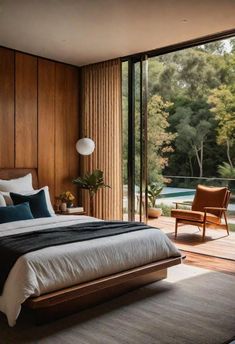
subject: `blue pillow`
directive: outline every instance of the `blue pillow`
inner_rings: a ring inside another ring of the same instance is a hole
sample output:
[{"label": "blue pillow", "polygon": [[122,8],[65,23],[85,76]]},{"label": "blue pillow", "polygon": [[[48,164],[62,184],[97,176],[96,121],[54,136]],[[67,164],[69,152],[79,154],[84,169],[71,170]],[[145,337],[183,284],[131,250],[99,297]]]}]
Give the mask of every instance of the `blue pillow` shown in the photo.
[{"label": "blue pillow", "polygon": [[0,207],[0,224],[10,222],[24,220],[33,219],[33,217],[32,213],[30,209],[29,203],[24,203],[14,206],[10,206]]},{"label": "blue pillow", "polygon": [[45,194],[44,190],[42,190],[37,193],[32,195],[23,195],[14,193],[10,193],[10,196],[14,204],[15,205],[23,203],[28,202],[32,213],[34,218],[51,217],[51,215],[48,210],[46,200]]}]

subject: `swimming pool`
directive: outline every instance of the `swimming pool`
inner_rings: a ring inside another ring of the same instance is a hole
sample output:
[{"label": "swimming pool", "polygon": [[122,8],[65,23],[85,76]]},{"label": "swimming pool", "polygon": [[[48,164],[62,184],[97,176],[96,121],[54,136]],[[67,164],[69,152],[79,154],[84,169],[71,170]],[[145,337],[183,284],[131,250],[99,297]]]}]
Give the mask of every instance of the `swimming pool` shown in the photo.
[{"label": "swimming pool", "polygon": [[194,196],[196,190],[194,189],[181,188],[173,187],[164,187],[160,195],[159,194],[159,198],[177,197],[186,196]]}]

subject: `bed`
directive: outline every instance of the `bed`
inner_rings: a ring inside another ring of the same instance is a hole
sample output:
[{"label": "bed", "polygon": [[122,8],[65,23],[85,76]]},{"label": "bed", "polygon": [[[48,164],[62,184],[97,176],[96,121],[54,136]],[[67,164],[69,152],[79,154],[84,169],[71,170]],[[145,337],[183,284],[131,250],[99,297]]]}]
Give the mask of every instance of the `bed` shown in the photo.
[{"label": "bed", "polygon": [[[10,326],[14,326],[23,306],[31,309],[39,322],[44,322],[79,310],[98,303],[138,287],[167,277],[167,268],[181,263],[181,256],[179,251],[161,231],[155,228],[148,228],[140,231],[124,233],[112,236],[48,247],[27,253],[18,259],[11,270],[4,285],[3,293],[0,297],[0,311],[6,314]],[[28,233],[70,225],[79,225],[84,226],[88,223],[102,222],[88,216],[53,216],[48,218],[42,218],[11,222],[4,224],[0,224],[0,237],[24,233]],[[30,170],[21,169],[5,170],[0,170],[0,179],[8,179],[22,176]],[[38,187],[37,174],[35,170],[32,171],[34,187]]]}]

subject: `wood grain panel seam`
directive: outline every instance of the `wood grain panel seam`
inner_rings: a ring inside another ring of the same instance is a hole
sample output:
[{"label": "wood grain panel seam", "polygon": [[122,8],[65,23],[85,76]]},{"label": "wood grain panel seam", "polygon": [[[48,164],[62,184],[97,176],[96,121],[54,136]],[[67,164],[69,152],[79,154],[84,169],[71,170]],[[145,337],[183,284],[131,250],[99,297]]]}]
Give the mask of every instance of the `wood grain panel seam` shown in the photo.
[{"label": "wood grain panel seam", "polygon": [[16,54],[14,50],[14,167],[16,167]]},{"label": "wood grain panel seam", "polygon": [[[38,116],[39,112],[39,89],[38,85],[39,81],[39,77],[38,62],[38,56],[37,58],[37,84],[36,88],[37,86],[37,99],[36,97],[37,101],[37,111],[36,109],[37,113],[37,167],[38,169],[39,153],[39,114]],[[40,184],[40,181],[39,182]]]}]

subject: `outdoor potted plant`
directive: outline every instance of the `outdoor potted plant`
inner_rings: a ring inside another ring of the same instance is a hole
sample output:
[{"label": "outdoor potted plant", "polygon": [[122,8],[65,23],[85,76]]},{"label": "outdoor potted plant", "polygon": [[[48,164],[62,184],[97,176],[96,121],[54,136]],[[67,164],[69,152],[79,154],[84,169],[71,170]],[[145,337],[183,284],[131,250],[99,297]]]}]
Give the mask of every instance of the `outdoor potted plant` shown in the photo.
[{"label": "outdoor potted plant", "polygon": [[88,172],[84,177],[78,177],[77,179],[73,180],[73,183],[77,185],[79,188],[84,189],[89,191],[90,205],[90,216],[94,216],[94,198],[99,189],[108,187],[109,189],[110,187],[111,186],[105,184],[104,182],[103,171],[99,170],[95,170],[89,174]]},{"label": "outdoor potted plant", "polygon": [[158,218],[162,213],[162,209],[156,207],[156,202],[157,198],[161,192],[163,188],[162,184],[157,183],[155,182],[156,183],[151,183],[148,187],[148,216],[154,218]]}]

